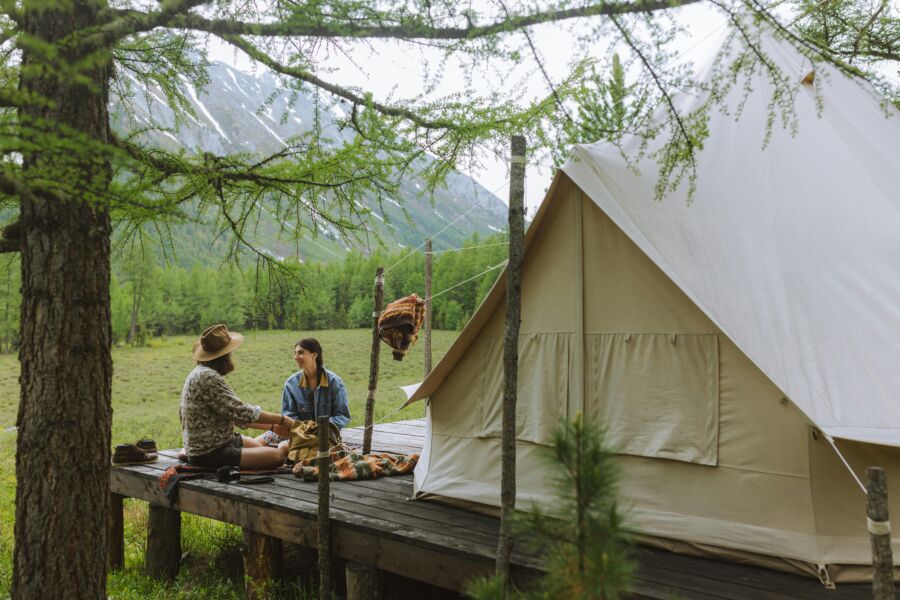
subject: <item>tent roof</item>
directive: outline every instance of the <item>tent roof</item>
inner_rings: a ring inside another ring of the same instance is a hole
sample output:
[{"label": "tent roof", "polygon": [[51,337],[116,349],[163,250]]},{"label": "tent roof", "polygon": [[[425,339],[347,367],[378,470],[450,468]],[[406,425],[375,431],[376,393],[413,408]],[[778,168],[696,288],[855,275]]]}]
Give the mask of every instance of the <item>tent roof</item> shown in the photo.
[{"label": "tent roof", "polygon": [[[786,43],[763,38],[765,53],[798,83],[794,103],[798,127],[794,135],[776,126],[767,145],[763,147],[772,85],[761,75],[756,76],[740,117],[713,110],[708,126],[710,134],[697,158],[697,190],[690,200],[684,188],[654,201],[658,167],[651,158],[642,159],[631,169],[619,149],[606,144],[578,146],[563,170],[610,217],[819,428],[833,437],[900,446],[900,114],[885,105],[869,85],[817,64],[821,110],[814,89],[799,84],[810,68],[808,61]],[[454,345],[410,401],[431,395],[504,296],[506,277],[501,277]],[[531,239],[554,192],[552,186],[525,239]],[[622,144],[625,156],[638,156],[640,140],[628,139]],[[691,110],[699,100],[683,97],[680,110]],[[738,91],[724,103],[733,109],[741,99]]]}]

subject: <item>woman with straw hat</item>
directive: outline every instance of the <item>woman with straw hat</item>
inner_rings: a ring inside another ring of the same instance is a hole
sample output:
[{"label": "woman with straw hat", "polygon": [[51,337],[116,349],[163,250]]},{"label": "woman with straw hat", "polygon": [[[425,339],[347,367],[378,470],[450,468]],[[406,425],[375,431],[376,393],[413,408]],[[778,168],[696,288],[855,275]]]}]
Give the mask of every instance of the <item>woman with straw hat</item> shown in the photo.
[{"label": "woman with straw hat", "polygon": [[264,411],[258,406],[251,406],[241,401],[230,386],[225,381],[224,376],[234,370],[231,353],[243,343],[242,334],[228,331],[226,325],[218,324],[206,329],[194,345],[193,358],[197,365],[187,377],[181,396],[179,413],[183,431],[184,450],[190,464],[205,467],[235,466],[258,469],[274,468],[283,465],[288,451],[287,443],[275,448],[264,446],[260,441],[234,432],[235,425],[271,430],[287,436],[294,422],[290,417]]}]

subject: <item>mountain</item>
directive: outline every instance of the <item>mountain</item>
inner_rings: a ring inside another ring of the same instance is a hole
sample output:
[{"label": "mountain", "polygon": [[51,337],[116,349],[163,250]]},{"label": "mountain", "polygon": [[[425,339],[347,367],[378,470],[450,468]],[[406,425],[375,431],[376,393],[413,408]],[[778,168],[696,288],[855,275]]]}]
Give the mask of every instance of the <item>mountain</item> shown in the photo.
[{"label": "mountain", "polygon": [[[318,106],[319,126],[328,136],[339,140],[350,134],[340,130],[335,122],[340,116],[340,108],[324,106],[313,97],[282,88],[270,72],[250,74],[216,61],[209,68],[209,83],[199,90],[185,77],[178,84],[193,107],[197,117],[187,115],[180,127],[175,127],[175,116],[162,91],[156,87],[146,88],[130,72],[122,71],[130,79],[133,93],[127,101],[113,100],[113,128],[120,134],[157,126],[141,134],[141,140],[172,151],[183,149],[222,155],[239,152],[266,155],[284,146],[286,140],[313,128]],[[365,196],[355,200],[359,206],[371,211],[368,225],[378,236],[388,251],[417,246],[452,223],[434,242],[435,250],[456,247],[473,234],[490,235],[503,230],[506,223],[506,207],[500,199],[471,178],[459,172],[452,172],[445,186],[427,194],[423,181],[412,176],[404,181],[397,195],[379,207],[373,197]],[[293,231],[298,223],[278,222],[271,211],[263,204],[259,219],[248,236],[258,248],[278,258],[296,256],[305,261],[327,261],[340,259],[353,249],[369,253],[380,245],[374,237],[361,241],[342,238],[337,230],[328,223],[318,222],[316,235],[305,234],[299,242],[288,240],[283,230]],[[176,227],[171,238],[178,263],[221,259],[225,243],[214,224],[189,223]]]}]

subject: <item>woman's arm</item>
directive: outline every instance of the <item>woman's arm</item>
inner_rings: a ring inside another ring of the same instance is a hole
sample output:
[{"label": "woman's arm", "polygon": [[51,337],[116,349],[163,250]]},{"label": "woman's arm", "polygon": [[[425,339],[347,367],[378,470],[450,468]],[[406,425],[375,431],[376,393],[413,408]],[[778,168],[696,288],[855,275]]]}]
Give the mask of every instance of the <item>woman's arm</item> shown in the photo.
[{"label": "woman's arm", "polygon": [[296,381],[293,376],[284,383],[282,399],[282,414],[295,419],[299,419],[299,393],[300,395],[299,385],[292,384],[292,380]]},{"label": "woman's arm", "polygon": [[248,425],[248,427],[256,429],[270,430],[274,431],[279,428],[284,428],[289,432],[294,423],[294,419],[288,416],[265,411],[261,411],[256,421]]},{"label": "woman's arm", "polygon": [[332,388],[332,413],[329,420],[339,429],[343,428],[351,421],[347,392],[342,380],[336,376]]}]

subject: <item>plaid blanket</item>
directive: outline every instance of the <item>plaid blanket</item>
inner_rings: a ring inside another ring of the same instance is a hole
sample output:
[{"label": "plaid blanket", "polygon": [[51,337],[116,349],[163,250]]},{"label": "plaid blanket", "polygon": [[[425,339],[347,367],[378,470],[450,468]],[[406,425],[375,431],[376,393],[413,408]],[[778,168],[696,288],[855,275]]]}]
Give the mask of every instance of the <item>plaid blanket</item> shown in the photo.
[{"label": "plaid blanket", "polygon": [[[419,458],[419,454],[412,454],[408,455],[384,453],[374,453],[367,455],[357,453],[344,446],[339,449],[333,450],[331,454],[330,477],[331,481],[346,481],[374,479],[385,476],[400,475],[412,472]],[[294,475],[306,481],[318,481],[319,471],[315,458],[310,458],[294,465],[292,470]]]},{"label": "plaid blanket", "polygon": [[414,293],[409,296],[394,301],[388,304],[378,321],[378,334],[385,343],[392,348],[393,359],[401,361],[411,345],[417,340],[418,332],[424,320],[425,302]]}]

